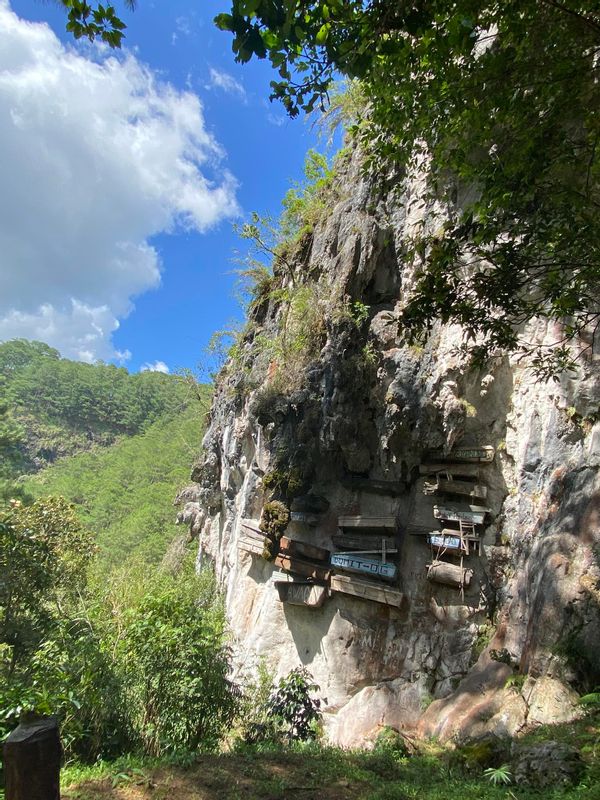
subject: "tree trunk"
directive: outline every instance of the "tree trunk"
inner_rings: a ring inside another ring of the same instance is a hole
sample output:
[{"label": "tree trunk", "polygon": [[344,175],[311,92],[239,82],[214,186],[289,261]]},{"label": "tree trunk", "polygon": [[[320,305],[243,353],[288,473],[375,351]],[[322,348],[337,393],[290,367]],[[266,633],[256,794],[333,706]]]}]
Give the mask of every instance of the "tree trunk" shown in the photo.
[{"label": "tree trunk", "polygon": [[6,800],[60,800],[60,791],[59,787],[60,775],[61,747],[57,719],[53,717],[39,717],[32,720],[21,723],[8,737],[4,745],[4,765]]}]

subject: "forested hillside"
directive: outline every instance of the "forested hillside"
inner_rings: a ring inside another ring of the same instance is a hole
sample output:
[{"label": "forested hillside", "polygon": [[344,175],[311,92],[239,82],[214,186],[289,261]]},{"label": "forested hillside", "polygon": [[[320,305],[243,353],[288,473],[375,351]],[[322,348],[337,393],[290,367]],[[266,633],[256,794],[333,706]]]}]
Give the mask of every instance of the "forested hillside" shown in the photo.
[{"label": "forested hillside", "polygon": [[209,401],[208,387],[202,387],[202,400],[183,406],[181,412],[171,418],[157,420],[145,432],[121,440],[109,448],[99,448],[64,459],[26,482],[27,489],[36,496],[61,495],[76,504],[81,521],[94,533],[100,562],[105,566],[116,565],[131,556],[138,556],[146,562],[159,562],[175,532],[173,500],[178,489],[186,480]]},{"label": "forested hillside", "polygon": [[35,497],[62,496],[75,505],[79,518],[94,536],[100,563],[103,567],[120,564],[129,557],[138,556],[145,562],[159,562],[175,533],[173,501],[178,489],[185,482],[199,437],[209,398],[209,390],[181,377],[153,372],[130,374],[123,368],[102,364],[93,365],[62,359],[57,351],[40,342],[13,340],[0,345],[0,394],[2,469],[6,496],[25,492]]},{"label": "forested hillside", "polygon": [[161,417],[178,412],[189,400],[189,385],[180,377],[154,372],[131,374],[124,368],[101,363],[92,365],[61,358],[59,352],[43,343],[19,339],[0,344],[0,403],[8,408],[15,422],[20,424],[19,451],[21,455],[20,472],[34,472],[64,456],[91,449],[96,445],[110,445],[119,437],[139,434]]}]

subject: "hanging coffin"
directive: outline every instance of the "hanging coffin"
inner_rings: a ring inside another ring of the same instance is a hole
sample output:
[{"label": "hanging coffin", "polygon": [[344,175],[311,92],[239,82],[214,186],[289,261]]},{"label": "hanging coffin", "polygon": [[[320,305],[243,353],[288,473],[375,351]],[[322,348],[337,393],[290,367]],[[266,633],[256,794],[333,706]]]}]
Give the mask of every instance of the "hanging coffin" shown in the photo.
[{"label": "hanging coffin", "polygon": [[331,565],[336,568],[346,571],[369,575],[388,580],[393,580],[396,576],[397,569],[395,564],[388,563],[366,558],[356,554],[350,553],[335,553],[331,555]]},{"label": "hanging coffin", "polygon": [[275,585],[277,589],[280,601],[286,603],[293,605],[299,605],[316,608],[322,606],[328,594],[327,587],[307,582],[298,582],[276,581]]},{"label": "hanging coffin", "polygon": [[467,548],[466,544],[461,542],[461,538],[458,536],[451,536],[439,534],[430,534],[428,537],[429,544],[433,547],[442,549],[446,551],[462,553],[467,552]]},{"label": "hanging coffin", "polygon": [[420,475],[435,475],[439,474],[443,475],[477,478],[479,477],[479,467],[477,464],[461,463],[433,463],[429,464],[420,464],[419,469]]},{"label": "hanging coffin", "polygon": [[396,530],[396,519],[392,516],[362,516],[340,516],[338,519],[338,526],[341,528],[363,528],[373,530],[387,529],[390,530]]},{"label": "hanging coffin", "polygon": [[283,535],[280,540],[279,546],[281,551],[285,552],[293,556],[299,556],[311,560],[329,562],[330,551],[324,548],[311,544],[292,539]]},{"label": "hanging coffin", "polygon": [[264,538],[260,541],[241,535],[238,540],[238,549],[257,555],[262,555],[264,550]]},{"label": "hanging coffin", "polygon": [[461,448],[456,448],[447,453],[440,450],[430,451],[427,455],[427,461],[445,461],[449,462],[458,461],[456,462],[464,461],[470,463],[492,463],[495,453],[493,446],[481,446],[483,447]]},{"label": "hanging coffin", "polygon": [[425,494],[432,494],[439,493],[454,494],[471,498],[475,500],[481,499],[484,500],[487,496],[487,487],[477,484],[464,481],[459,481],[443,479],[438,477],[436,482],[426,481],[423,490]]},{"label": "hanging coffin", "polygon": [[475,524],[483,524],[486,514],[490,512],[488,508],[467,505],[465,506],[451,506],[435,505],[433,508],[433,514],[435,518],[455,522],[465,522]]},{"label": "hanging coffin", "polygon": [[351,595],[363,599],[391,606],[401,607],[403,603],[403,594],[382,584],[378,584],[345,575],[332,575],[331,580],[331,590],[337,592]]},{"label": "hanging coffin", "polygon": [[397,552],[397,546],[395,537],[383,537],[378,535],[353,533],[343,533],[339,534],[333,534],[332,539],[334,545],[342,550],[359,550],[375,552],[381,552],[385,549],[388,552]]},{"label": "hanging coffin", "polygon": [[319,566],[299,558],[289,556],[284,553],[280,553],[273,561],[274,565],[287,572],[299,575],[304,577],[326,582],[329,578],[330,574],[330,570],[325,568],[325,565]]},{"label": "hanging coffin", "polygon": [[427,567],[427,577],[430,581],[450,586],[456,588],[469,588],[473,575],[473,570],[443,561],[434,561]]}]

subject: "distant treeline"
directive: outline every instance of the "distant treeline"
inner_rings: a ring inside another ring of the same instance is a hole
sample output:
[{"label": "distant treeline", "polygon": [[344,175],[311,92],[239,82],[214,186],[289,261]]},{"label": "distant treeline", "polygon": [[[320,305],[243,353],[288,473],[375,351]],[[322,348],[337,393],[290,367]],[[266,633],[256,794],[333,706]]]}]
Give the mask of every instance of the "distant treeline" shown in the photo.
[{"label": "distant treeline", "polygon": [[186,383],[182,378],[155,372],[129,374],[125,368],[101,363],[87,364],[61,358],[58,351],[43,343],[17,339],[0,345],[0,375],[4,377],[3,393],[10,406],[17,412],[34,415],[38,418],[59,419],[62,423],[81,430],[87,429],[90,435],[105,433],[132,435],[145,429],[161,416],[179,409],[190,391]]}]

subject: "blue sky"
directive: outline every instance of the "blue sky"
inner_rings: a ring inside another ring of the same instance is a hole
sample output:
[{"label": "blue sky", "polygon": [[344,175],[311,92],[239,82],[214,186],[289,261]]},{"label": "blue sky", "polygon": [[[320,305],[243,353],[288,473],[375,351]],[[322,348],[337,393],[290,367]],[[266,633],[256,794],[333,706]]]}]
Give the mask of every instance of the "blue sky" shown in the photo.
[{"label": "blue sky", "polygon": [[[118,360],[121,353],[129,370],[162,361],[172,371],[207,361],[204,350],[212,334],[242,315],[234,295],[234,252],[243,246],[231,227],[255,210],[277,216],[281,200],[292,180],[300,178],[306,149],[318,145],[316,134],[303,119],[289,120],[280,106],[267,101],[272,72],[267,62],[235,65],[229,35],[214,28],[212,17],[227,8],[227,0],[151,2],[141,0],[133,14],[118,7],[128,25],[124,51],[115,63],[110,52],[73,42],[64,30],[65,16],[55,5],[25,0],[0,0],[4,22],[0,36],[0,67],[10,79],[0,86],[0,124],[15,131],[7,146],[0,140],[0,162],[13,188],[2,211],[13,220],[0,235],[3,254],[0,317],[0,339],[22,336],[45,338],[70,358]],[[47,23],[52,31],[24,24],[24,20]]]}]

